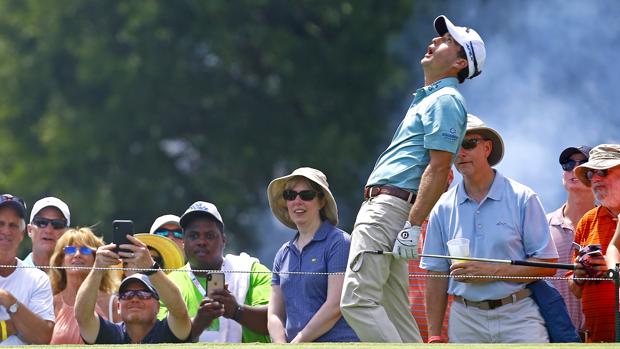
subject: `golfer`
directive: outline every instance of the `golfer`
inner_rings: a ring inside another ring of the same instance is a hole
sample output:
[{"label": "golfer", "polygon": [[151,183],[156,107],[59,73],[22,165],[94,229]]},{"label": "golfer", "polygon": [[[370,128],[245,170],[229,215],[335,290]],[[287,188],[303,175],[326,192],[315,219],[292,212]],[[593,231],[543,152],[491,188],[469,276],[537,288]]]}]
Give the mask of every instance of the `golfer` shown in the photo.
[{"label": "golfer", "polygon": [[419,330],[411,314],[407,295],[408,271],[407,259],[417,257],[417,246],[422,223],[445,188],[449,171],[464,135],[466,124],[466,112],[464,99],[457,89],[457,84],[480,74],[486,57],[484,42],[473,29],[455,26],[444,16],[438,16],[433,24],[439,36],[433,39],[421,61],[424,73],[425,86],[417,90],[411,105],[387,149],[380,155],[371,174],[364,191],[365,200],[358,214],[352,235],[349,264],[364,250],[394,251],[396,258],[383,255],[367,255],[357,272],[347,268],[341,302],[342,314],[361,340],[371,342],[422,342]]}]

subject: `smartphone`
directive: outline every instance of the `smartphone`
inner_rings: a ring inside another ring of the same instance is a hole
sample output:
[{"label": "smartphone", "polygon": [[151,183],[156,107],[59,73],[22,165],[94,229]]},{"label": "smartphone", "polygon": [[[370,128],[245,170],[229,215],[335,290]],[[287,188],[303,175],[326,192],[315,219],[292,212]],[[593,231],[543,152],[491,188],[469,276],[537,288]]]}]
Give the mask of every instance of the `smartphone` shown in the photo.
[{"label": "smartphone", "polygon": [[207,275],[207,296],[211,297],[211,294],[213,290],[218,289],[223,289],[225,286],[225,277],[224,273],[220,272],[212,272]]},{"label": "smartphone", "polygon": [[118,246],[122,244],[131,244],[131,242],[127,239],[126,235],[133,235],[134,229],[133,221],[129,220],[114,220],[112,224],[113,228],[113,243],[117,245],[115,251],[118,253],[120,250]]}]

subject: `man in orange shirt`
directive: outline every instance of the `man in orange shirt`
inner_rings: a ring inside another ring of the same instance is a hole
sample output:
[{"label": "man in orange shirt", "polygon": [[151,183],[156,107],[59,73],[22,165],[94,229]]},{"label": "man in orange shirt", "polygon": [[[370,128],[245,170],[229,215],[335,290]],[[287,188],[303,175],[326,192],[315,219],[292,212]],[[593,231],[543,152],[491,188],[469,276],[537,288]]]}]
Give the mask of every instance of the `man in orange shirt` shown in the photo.
[{"label": "man in orange shirt", "polygon": [[[582,307],[585,318],[585,328],[588,333],[587,342],[615,342],[615,336],[615,306],[614,283],[607,281],[589,281],[574,279],[602,275],[607,268],[604,256],[608,251],[617,224],[620,211],[620,144],[601,144],[591,150],[589,161],[575,168],[575,174],[586,186],[591,187],[597,201],[602,205],[587,212],[578,223],[575,238],[575,242],[584,247],[597,244],[601,246],[602,254],[590,255],[589,262],[585,267],[583,263],[576,263],[576,269],[573,277],[569,281],[569,286],[573,292],[582,302]],[[612,257],[618,258],[616,246],[610,252],[610,265]]]}]

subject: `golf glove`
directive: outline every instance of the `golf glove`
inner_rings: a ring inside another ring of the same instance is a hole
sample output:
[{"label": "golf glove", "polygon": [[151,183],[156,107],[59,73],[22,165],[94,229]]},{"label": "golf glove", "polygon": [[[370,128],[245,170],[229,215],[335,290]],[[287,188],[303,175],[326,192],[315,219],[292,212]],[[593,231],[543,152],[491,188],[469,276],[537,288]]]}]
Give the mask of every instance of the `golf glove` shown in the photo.
[{"label": "golf glove", "polygon": [[418,257],[418,243],[421,232],[421,226],[411,226],[410,222],[406,221],[404,227],[398,234],[395,242],[394,247],[392,252],[394,257],[401,258],[414,259]]}]

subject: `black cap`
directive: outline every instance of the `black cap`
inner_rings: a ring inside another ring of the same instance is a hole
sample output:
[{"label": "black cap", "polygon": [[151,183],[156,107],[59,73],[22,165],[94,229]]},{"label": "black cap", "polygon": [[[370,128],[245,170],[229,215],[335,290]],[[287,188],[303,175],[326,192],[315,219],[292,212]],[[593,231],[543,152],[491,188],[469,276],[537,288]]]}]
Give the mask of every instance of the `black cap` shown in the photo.
[{"label": "black cap", "polygon": [[16,210],[19,216],[24,220],[26,216],[26,205],[24,201],[20,198],[11,194],[2,194],[0,197],[0,206],[9,206]]},{"label": "black cap", "polygon": [[586,158],[587,161],[589,158],[589,153],[592,148],[592,147],[586,145],[582,145],[578,147],[569,147],[563,150],[560,155],[559,159],[559,163],[562,164],[568,161],[570,157],[574,154],[579,153],[583,154]]}]

